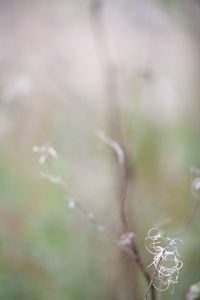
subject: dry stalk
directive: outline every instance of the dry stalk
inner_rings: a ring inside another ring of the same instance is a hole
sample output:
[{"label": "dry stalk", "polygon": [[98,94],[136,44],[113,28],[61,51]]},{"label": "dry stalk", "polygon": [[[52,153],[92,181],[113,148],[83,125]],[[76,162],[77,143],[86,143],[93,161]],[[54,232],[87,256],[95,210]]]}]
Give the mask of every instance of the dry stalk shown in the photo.
[{"label": "dry stalk", "polygon": [[[123,141],[120,123],[120,111],[119,106],[120,100],[119,85],[117,67],[114,61],[110,50],[109,45],[105,31],[103,16],[104,0],[91,0],[90,5],[91,27],[94,34],[94,39],[96,44],[96,48],[105,83],[105,88],[109,105],[111,131],[111,135],[114,139],[109,138],[101,133],[100,138],[114,150],[116,154],[117,154],[120,172],[120,214],[122,226],[122,232],[124,233],[129,232],[129,228],[128,219],[125,207],[126,206],[127,190],[129,177],[128,179],[129,172],[128,167],[126,160],[126,153]],[[150,280],[150,276],[149,274],[143,265],[135,239],[132,242],[130,249],[134,255],[136,263],[140,269],[144,277],[149,284]],[[152,300],[156,299],[154,288],[152,285],[151,290]]]}]

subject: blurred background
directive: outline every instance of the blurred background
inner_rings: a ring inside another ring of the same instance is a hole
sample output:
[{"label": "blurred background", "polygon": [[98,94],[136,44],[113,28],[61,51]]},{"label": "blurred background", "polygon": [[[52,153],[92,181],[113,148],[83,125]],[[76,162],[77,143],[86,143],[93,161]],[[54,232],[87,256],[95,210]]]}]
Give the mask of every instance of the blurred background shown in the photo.
[{"label": "blurred background", "polygon": [[[116,246],[75,208],[68,209],[68,196],[60,187],[40,178],[41,169],[62,177],[70,191],[79,198],[80,203],[91,212],[118,238],[121,234],[118,164],[112,150],[98,139],[97,134],[100,129],[119,142],[124,148],[127,155],[128,182],[127,207],[131,229],[135,234],[145,267],[153,260],[144,248],[144,241],[148,230],[160,222],[165,236],[173,236],[190,214],[196,202],[191,193],[191,175],[189,171],[190,166],[200,167],[200,140],[199,97],[200,1],[196,0],[156,0],[105,0],[100,1],[60,0],[56,1],[48,0],[0,0],[0,294],[0,300],[65,300],[103,299],[116,300],[143,299],[146,288],[146,284],[138,268],[131,260],[123,258]],[[180,273],[179,282],[172,296],[168,291],[160,295],[160,299],[184,299],[189,286],[200,279],[200,252],[199,231],[200,219],[198,214],[184,235],[180,251],[184,266]],[[32,151],[32,145],[51,144],[60,155],[50,166],[39,166],[37,156]]]}]

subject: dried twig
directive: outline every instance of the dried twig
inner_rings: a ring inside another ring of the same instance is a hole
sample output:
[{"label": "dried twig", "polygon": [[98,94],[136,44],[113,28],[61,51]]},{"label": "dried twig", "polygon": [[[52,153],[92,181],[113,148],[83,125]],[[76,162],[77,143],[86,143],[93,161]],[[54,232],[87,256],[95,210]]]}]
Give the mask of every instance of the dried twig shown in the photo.
[{"label": "dried twig", "polygon": [[62,187],[66,193],[69,197],[69,208],[73,208],[76,207],[81,213],[83,215],[89,220],[89,222],[93,224],[99,232],[102,232],[108,238],[119,248],[124,252],[134,259],[137,263],[137,258],[131,249],[126,246],[130,245],[133,236],[130,238],[128,242],[124,243],[121,239],[119,240],[114,236],[112,232],[107,229],[101,222],[99,222],[94,213],[86,209],[77,199],[74,195],[71,194],[64,181],[58,176],[52,176],[42,173],[42,177]]},{"label": "dried twig", "polygon": [[[110,50],[109,45],[105,31],[103,19],[102,15],[104,0],[91,0],[90,14],[91,18],[91,26],[94,34],[94,38],[96,43],[96,47],[105,82],[105,87],[107,98],[110,108],[110,114],[111,134],[114,140],[109,138],[104,135],[100,134],[100,138],[106,143],[113,148],[117,155],[120,171],[120,213],[122,225],[122,232],[126,232],[129,231],[128,219],[125,208],[126,204],[126,200],[128,183],[128,176],[129,172],[126,161],[126,156],[123,145],[123,139],[121,131],[120,120],[120,113],[119,106],[120,98],[118,76],[116,64],[113,60]],[[131,250],[134,255],[136,262],[143,274],[148,283],[150,282],[150,276],[143,264],[135,240],[134,240],[131,246]],[[154,288],[152,285],[151,289],[152,295],[152,300],[156,299]]]},{"label": "dried twig", "polygon": [[125,207],[127,190],[127,179],[126,168],[125,155],[123,150],[121,146],[115,141],[109,137],[105,135],[103,131],[99,131],[98,136],[101,140],[112,148],[115,152],[117,156],[118,160],[119,167],[120,173],[120,214],[122,222],[123,227],[123,231],[126,232],[129,230],[128,222],[128,218],[127,216]]},{"label": "dried twig", "polygon": [[[126,197],[126,191],[127,179],[126,174],[125,159],[125,155],[123,150],[121,146],[115,141],[109,137],[104,134],[101,130],[98,134],[98,136],[103,142],[107,144],[114,150],[117,155],[120,170],[121,184],[121,209],[120,211],[123,224],[125,230],[128,231],[128,222],[126,213],[125,209]],[[146,269],[145,268],[141,259],[137,245],[135,240],[135,238],[131,244],[131,250],[133,255],[134,253],[134,258],[136,263],[139,267],[147,282],[149,283],[150,281],[150,276]],[[156,299],[154,287],[151,285],[152,300]]]},{"label": "dried twig", "polygon": [[110,118],[109,118],[111,129],[111,135],[114,139],[109,138],[104,135],[101,135],[100,138],[106,143],[111,146],[118,156],[118,160],[120,169],[120,213],[122,225],[122,232],[128,231],[128,220],[127,216],[125,212],[125,205],[127,193],[128,181],[128,171],[125,152],[123,145],[123,139],[121,131],[120,118],[120,110],[119,108],[120,98],[118,76],[117,68],[112,56],[111,53],[104,25],[103,15],[104,1],[102,0],[91,0],[90,5],[91,27],[94,34],[94,40],[96,43],[96,48],[104,80],[105,86],[106,95],[108,102],[109,106]]}]

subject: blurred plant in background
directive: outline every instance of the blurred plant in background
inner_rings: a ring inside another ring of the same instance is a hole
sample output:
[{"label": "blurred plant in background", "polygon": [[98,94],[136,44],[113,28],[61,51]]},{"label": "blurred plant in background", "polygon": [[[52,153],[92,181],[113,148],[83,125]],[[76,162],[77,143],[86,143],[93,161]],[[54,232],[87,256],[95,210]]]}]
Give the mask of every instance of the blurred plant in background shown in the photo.
[{"label": "blurred plant in background", "polygon": [[200,299],[200,284],[199,282],[195,284],[194,284],[191,286],[189,291],[187,295],[187,300],[193,300],[197,299],[196,300]]}]

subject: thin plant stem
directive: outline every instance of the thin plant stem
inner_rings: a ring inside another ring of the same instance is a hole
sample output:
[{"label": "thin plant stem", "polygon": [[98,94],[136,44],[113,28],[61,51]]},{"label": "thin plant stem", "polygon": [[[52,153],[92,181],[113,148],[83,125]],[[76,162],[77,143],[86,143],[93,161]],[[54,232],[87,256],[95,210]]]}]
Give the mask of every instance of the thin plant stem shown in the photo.
[{"label": "thin plant stem", "polygon": [[[105,234],[111,241],[132,258],[141,271],[148,283],[150,282],[150,277],[142,262],[135,240],[134,234],[132,233],[133,238],[127,243],[125,245],[121,239],[123,235],[118,239],[95,218],[95,215],[86,209],[82,205],[73,195],[69,190],[67,186],[61,177],[56,175],[52,175],[45,173],[41,172],[40,174],[42,178],[49,180],[49,181],[62,187],[67,195],[72,199],[69,201],[69,205],[72,209],[75,205],[81,213],[97,228],[97,230]],[[34,146],[33,152],[37,152],[40,154],[39,161],[40,163],[42,157],[45,155],[45,160],[42,161],[42,163],[48,163],[47,156],[52,155],[52,150],[54,154],[52,158],[58,158],[57,154],[53,148],[48,146],[41,146],[43,147]],[[120,146],[116,142],[105,136],[101,134],[101,138],[103,138],[109,145],[110,143],[117,153],[119,162],[122,167],[124,163],[124,155],[122,150]],[[156,299],[155,298],[155,294],[154,289],[151,289],[152,295],[152,300]],[[130,234],[130,232],[126,232],[125,235]]]},{"label": "thin plant stem", "polygon": [[102,71],[103,76],[105,85],[105,91],[109,106],[109,121],[111,129],[111,135],[113,139],[106,137],[102,140],[111,146],[116,153],[118,157],[120,172],[120,215],[122,226],[122,233],[127,232],[129,227],[127,215],[125,211],[126,201],[127,197],[128,179],[129,172],[126,160],[125,148],[123,145],[123,138],[121,130],[121,125],[119,104],[121,99],[120,100],[119,85],[118,74],[116,64],[113,59],[111,53],[104,25],[103,15],[104,1],[102,0],[91,0],[90,5],[91,26],[94,36],[94,40],[96,45],[96,49]]},{"label": "thin plant stem", "polygon": [[[120,211],[121,217],[124,227],[124,228],[127,232],[128,228],[128,221],[125,209],[126,197],[126,193],[127,187],[126,189],[127,181],[126,173],[125,160],[125,155],[123,150],[121,146],[115,141],[109,137],[104,134],[104,133],[99,131],[98,136],[102,141],[108,145],[114,150],[117,155],[120,172],[121,184],[121,207]],[[138,265],[141,271],[147,282],[149,284],[151,279],[149,274],[145,268],[142,261],[135,241],[134,241],[131,248],[132,252],[134,255],[136,264]],[[155,290],[153,286],[151,286],[151,288],[152,300],[155,300]]]},{"label": "thin plant stem", "polygon": [[193,219],[195,216],[200,206],[200,200],[199,200],[194,207],[190,216],[183,226],[180,230],[175,236],[175,238],[177,238],[181,236],[186,230],[189,226],[193,220]]},{"label": "thin plant stem", "polygon": [[[124,252],[134,259],[134,260],[136,263],[138,259],[137,257],[131,249],[121,244],[119,240],[115,238],[115,237],[107,228],[103,226],[102,234],[103,233],[108,238],[119,248]],[[75,204],[77,208],[90,222],[91,223],[98,229],[102,225],[93,214],[92,218],[91,216],[90,218],[90,213],[80,202],[75,199]],[[74,199],[74,196],[72,195],[64,182],[65,181],[60,181],[58,184],[63,188],[66,193],[67,194]]]},{"label": "thin plant stem", "polygon": [[101,140],[112,148],[116,154],[118,159],[119,170],[120,174],[120,205],[120,214],[124,230],[124,232],[127,232],[129,228],[128,222],[128,218],[126,212],[125,206],[126,202],[127,186],[127,180],[126,167],[125,154],[123,148],[114,140],[107,136],[102,132],[100,132],[99,131],[98,136]]},{"label": "thin plant stem", "polygon": [[[150,276],[148,272],[146,270],[143,264],[136,246],[134,242],[130,248],[121,244],[119,240],[115,238],[113,234],[107,229],[103,226],[102,234],[103,233],[108,238],[121,250],[134,260],[137,266],[139,267],[147,282],[150,282]],[[94,215],[92,218],[88,217],[90,212],[85,209],[81,204],[79,201],[75,200],[75,203],[78,210],[85,216],[86,216],[89,221],[98,229],[101,224]],[[70,197],[74,198],[74,197],[69,191],[65,183],[62,180],[58,183]],[[152,297],[152,299],[155,299],[155,289],[151,289],[151,292],[153,292]]]},{"label": "thin plant stem", "polygon": [[128,231],[128,219],[125,210],[127,194],[128,182],[128,178],[129,172],[126,161],[125,148],[123,145],[123,138],[121,130],[121,125],[119,104],[121,99],[120,98],[119,85],[118,74],[116,64],[113,59],[110,49],[109,44],[105,30],[103,16],[104,0],[91,0],[90,5],[91,26],[94,36],[94,40],[96,44],[96,49],[102,71],[103,76],[105,85],[105,90],[109,106],[109,118],[111,130],[111,135],[115,140],[107,139],[107,143],[111,146],[118,156],[118,160],[120,169],[120,215],[122,226],[122,233]]}]

